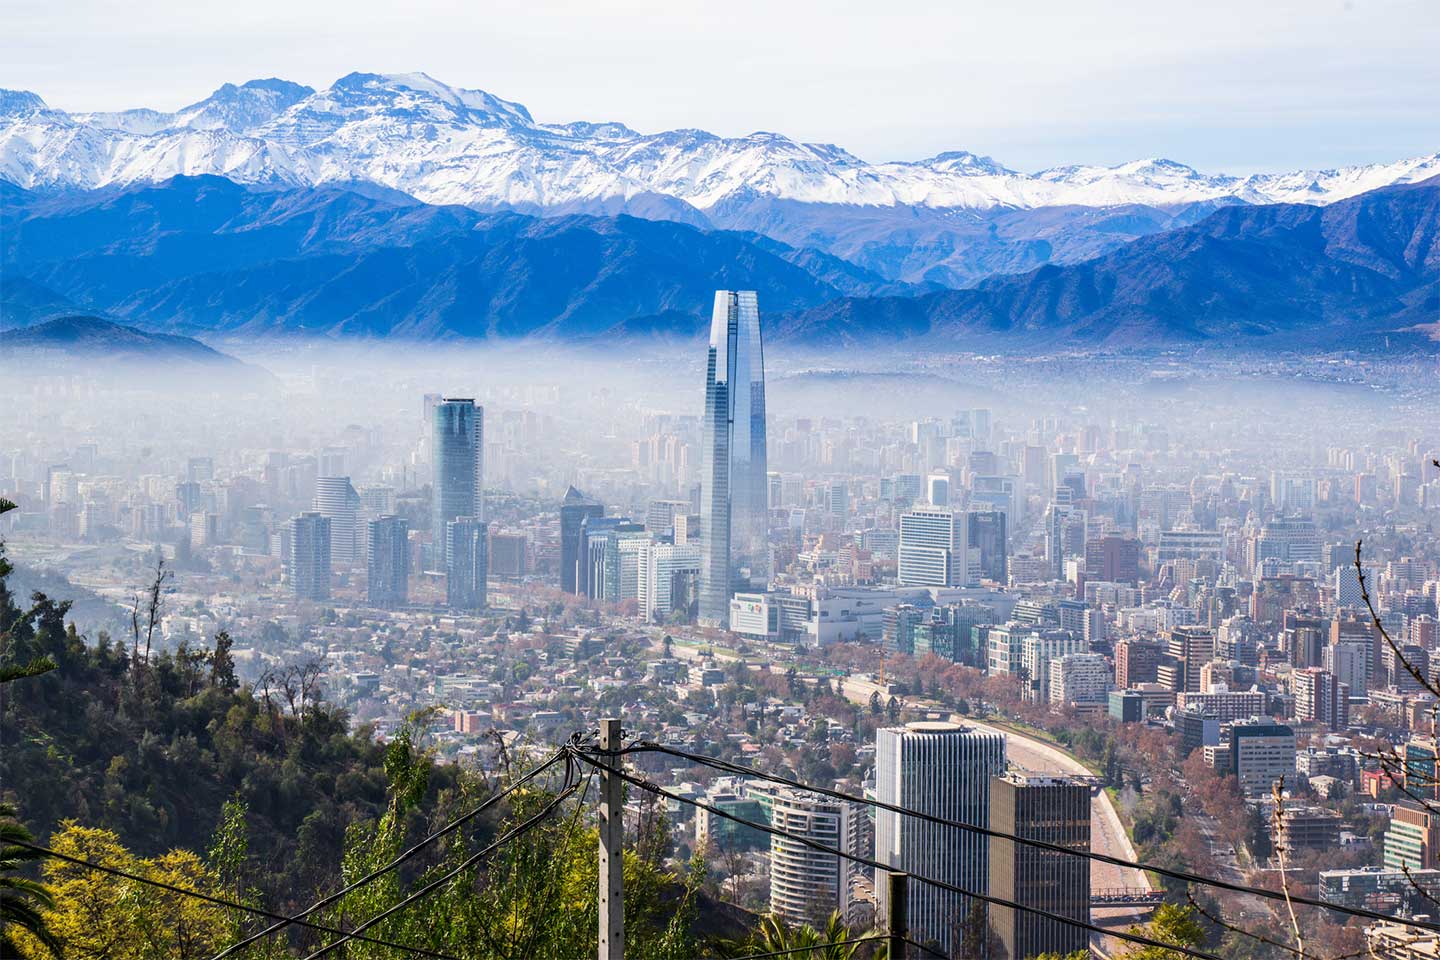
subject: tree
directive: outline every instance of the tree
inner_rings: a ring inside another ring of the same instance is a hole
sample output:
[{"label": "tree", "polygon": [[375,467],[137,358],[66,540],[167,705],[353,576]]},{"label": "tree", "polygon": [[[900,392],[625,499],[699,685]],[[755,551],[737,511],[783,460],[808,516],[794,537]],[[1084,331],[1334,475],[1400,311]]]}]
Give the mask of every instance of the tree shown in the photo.
[{"label": "tree", "polygon": [[[47,655],[34,655],[22,663],[9,662],[17,656],[15,637],[12,633],[12,622],[20,611],[14,607],[4,586],[4,582],[13,569],[0,549],[0,684],[42,675],[56,668],[55,661]],[[0,516],[17,508],[17,504],[0,497]]]},{"label": "tree", "polygon": [[230,652],[233,646],[233,641],[228,632],[221,629],[215,636],[213,653],[211,657],[211,684],[230,690],[235,690],[238,686],[234,660]]},{"label": "tree", "polygon": [[869,700],[869,708],[872,716],[878,717],[882,715],[884,711],[884,707],[880,695],[878,691],[873,691]]},{"label": "tree", "polygon": [[[207,902],[139,883],[117,881],[111,876],[71,863],[51,858],[43,866],[45,880],[53,896],[53,904],[42,911],[44,920],[66,957],[138,960],[162,956],[188,960],[211,956],[228,941],[228,918]],[[82,827],[71,822],[51,839],[51,847],[62,854],[211,896],[219,895],[216,874],[194,853],[177,849],[148,860],[133,855],[111,831]]]},{"label": "tree", "polygon": [[[1133,927],[1131,932],[1169,945],[1197,949],[1204,944],[1205,934],[1193,908],[1165,902],[1158,907],[1147,928]],[[1185,954],[1155,946],[1139,946],[1123,954],[1124,960],[1184,960]]]},{"label": "tree", "polygon": [[[833,912],[820,929],[808,924],[793,926],[774,914],[766,914],[748,938],[722,941],[716,946],[722,956],[739,957],[760,953],[800,951],[794,955],[817,960],[852,960],[858,956],[863,943],[856,943],[852,932],[844,923],[838,912]],[[802,948],[814,947],[809,951]]]},{"label": "tree", "polygon": [[54,899],[49,889],[37,881],[16,874],[26,865],[44,856],[16,843],[32,842],[32,836],[17,819],[16,808],[7,804],[0,804],[0,957],[22,956],[19,935],[20,931],[44,947],[54,956],[61,957],[61,944],[48,927],[42,911],[53,907]]}]

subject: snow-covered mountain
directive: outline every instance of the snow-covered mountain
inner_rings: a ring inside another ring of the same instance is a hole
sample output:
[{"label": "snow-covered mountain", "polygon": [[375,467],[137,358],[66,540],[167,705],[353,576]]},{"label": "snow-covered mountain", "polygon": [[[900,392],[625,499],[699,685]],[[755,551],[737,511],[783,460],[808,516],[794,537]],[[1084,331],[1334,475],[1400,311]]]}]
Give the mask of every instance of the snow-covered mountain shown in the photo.
[{"label": "snow-covered mountain", "polygon": [[775,132],[728,138],[690,129],[643,135],[619,123],[538,123],[522,105],[480,91],[452,88],[422,73],[395,75],[354,73],[319,91],[275,78],[224,86],[206,99],[170,114],[144,109],[75,115],[51,108],[28,91],[0,91],[0,177],[27,188],[89,188],[162,180],[177,175],[217,174],[240,182],[297,185],[361,181],[392,187],[427,202],[539,212],[610,212],[647,206],[673,218],[681,205],[700,212],[757,199],[812,204],[984,211],[1070,206],[1104,208],[1132,204],[1167,206],[1213,201],[1330,203],[1386,184],[1415,181],[1440,174],[1440,154],[1387,164],[1243,177],[1208,175],[1170,160],[1141,160],[1112,167],[1068,166],[1028,174],[959,150],[916,162],[867,163],[834,145],[797,142]]}]

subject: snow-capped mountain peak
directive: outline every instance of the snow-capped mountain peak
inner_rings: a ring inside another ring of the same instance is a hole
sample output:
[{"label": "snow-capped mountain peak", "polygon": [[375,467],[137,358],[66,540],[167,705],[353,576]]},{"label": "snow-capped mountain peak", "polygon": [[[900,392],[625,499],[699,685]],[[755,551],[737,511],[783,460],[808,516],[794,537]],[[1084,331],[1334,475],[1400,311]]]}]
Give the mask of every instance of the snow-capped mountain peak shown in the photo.
[{"label": "snow-capped mountain peak", "polygon": [[641,197],[650,209],[710,210],[719,204],[773,200],[856,206],[981,210],[996,207],[1174,205],[1216,199],[1326,203],[1389,183],[1413,181],[1440,174],[1440,155],[1362,167],[1241,177],[1205,174],[1172,160],[1149,158],[1112,166],[1072,165],[1026,174],[965,150],[948,151],[921,161],[869,163],[832,144],[799,142],[774,131],[727,138],[692,128],[642,134],[619,122],[537,123],[524,106],[481,90],[452,87],[422,72],[390,74],[356,72],[320,90],[273,78],[223,86],[208,97],[173,113],[145,109],[74,115],[51,109],[33,92],[0,91],[0,176],[26,187],[83,188],[211,173],[239,181],[308,185],[335,181],[376,183],[428,201],[539,212],[589,210],[612,212]]},{"label": "snow-capped mountain peak", "polygon": [[49,109],[43,99],[30,91],[14,90],[0,88],[0,117],[11,118],[26,117]]},{"label": "snow-capped mountain peak", "polygon": [[963,150],[943,152],[927,159],[919,161],[917,165],[927,167],[933,170],[969,176],[1009,176],[1016,172],[999,163],[992,158]]}]

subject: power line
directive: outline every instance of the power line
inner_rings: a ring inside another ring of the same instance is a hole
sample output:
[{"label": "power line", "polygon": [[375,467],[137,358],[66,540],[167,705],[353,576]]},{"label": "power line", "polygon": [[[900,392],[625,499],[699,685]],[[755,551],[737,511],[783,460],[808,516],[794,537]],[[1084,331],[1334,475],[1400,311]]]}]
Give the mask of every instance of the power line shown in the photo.
[{"label": "power line", "polygon": [[[763,779],[831,798],[864,804],[929,822],[1066,855],[1081,857],[1115,866],[1153,872],[1173,879],[1282,902],[1287,899],[1282,893],[1141,862],[1127,860],[1091,850],[1083,850],[995,830],[893,805],[880,800],[807,784],[791,778],[735,763],[679,750],[655,742],[641,742],[629,747],[626,752],[658,752],[736,774]],[[1440,931],[1440,922],[1401,920],[1376,911],[1327,902],[1292,893],[1289,898],[1292,902],[1371,920],[1400,923],[1433,931]]]},{"label": "power line", "polygon": [[[583,761],[606,771],[639,788],[707,811],[711,814],[774,836],[786,837],[820,852],[840,857],[879,870],[890,870],[891,866],[870,858],[848,853],[803,836],[768,825],[748,820],[706,803],[674,793],[647,781],[610,766],[578,750],[573,753]],[[1221,960],[1215,955],[1191,948],[1164,943],[1142,935],[1105,929],[1084,920],[1068,917],[1035,907],[1025,905],[984,893],[973,892],[947,882],[912,873],[912,879],[950,892],[980,900],[994,905],[1037,915],[1053,921],[1081,928],[1091,932],[1147,946],[1161,948],[1204,960]]]},{"label": "power line", "polygon": [[221,960],[303,918],[333,903],[351,891],[367,884],[402,865],[430,843],[456,830],[552,766],[565,755],[563,750],[558,750],[540,765],[498,793],[488,798],[473,809],[417,842],[394,859],[363,877],[314,903],[297,915],[285,918],[227,948],[211,959]]},{"label": "power line", "polygon": [[[748,954],[741,957],[727,958],[725,960],[765,960],[769,958],[823,951],[833,947],[848,947],[861,944],[892,939],[890,934],[878,934],[856,938],[798,947],[758,954]],[[945,955],[924,944],[907,937],[900,937],[904,942],[940,959],[945,960]]]},{"label": "power line", "polygon": [[534,827],[579,788],[579,783],[572,782],[573,766],[569,760],[570,753],[567,749],[566,786],[537,813],[463,861],[450,871],[411,894],[400,902],[364,922],[338,940],[308,955],[304,960],[316,960],[355,937],[359,933],[410,905],[472,866],[490,853]]},{"label": "power line", "polygon": [[303,920],[291,918],[259,908],[218,898],[207,894],[68,855],[27,841],[12,838],[7,843],[34,851],[42,855],[102,873],[165,890],[212,904],[269,918],[293,923],[322,932],[341,935],[377,945],[443,960],[459,960],[459,958],[423,947],[405,945],[381,939],[363,936],[358,933]]}]

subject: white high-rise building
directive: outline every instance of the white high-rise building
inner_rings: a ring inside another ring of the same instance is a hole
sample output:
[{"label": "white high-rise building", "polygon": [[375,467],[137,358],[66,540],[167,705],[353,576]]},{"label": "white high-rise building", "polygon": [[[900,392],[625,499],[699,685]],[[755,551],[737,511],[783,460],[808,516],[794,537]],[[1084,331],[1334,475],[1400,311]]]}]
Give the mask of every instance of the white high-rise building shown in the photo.
[{"label": "white high-rise building", "polygon": [[[876,799],[895,806],[977,826],[989,826],[990,778],[1003,774],[1005,767],[1005,736],[953,723],[917,722],[901,727],[879,729],[876,736]],[[985,893],[988,884],[989,838],[978,833],[936,824],[877,808],[875,859],[894,870],[941,880],[967,890]],[[908,925],[917,941],[937,941],[948,955],[958,945],[956,932],[972,910],[971,898],[913,881],[908,888]],[[887,883],[882,873],[874,879],[881,915],[888,914]]]},{"label": "white high-rise building", "polygon": [[1080,652],[1068,654],[1050,663],[1048,697],[1051,704],[1094,705],[1106,704],[1111,683],[1109,667],[1105,657],[1097,653]]},{"label": "white high-rise building", "polygon": [[342,568],[352,566],[363,561],[365,540],[361,537],[360,516],[361,501],[347,476],[324,476],[317,478],[312,510],[330,519],[331,566]]},{"label": "white high-rise building", "polygon": [[1027,681],[1022,689],[1025,699],[1037,702],[1048,702],[1053,668],[1060,659],[1068,655],[1085,652],[1088,648],[1082,634],[1066,630],[1051,629],[1026,636],[1021,642],[1021,664]]},{"label": "white high-rise building", "polygon": [[970,557],[967,542],[967,525],[965,515],[946,508],[922,507],[901,515],[898,554],[898,581],[903,586],[966,586],[969,582]]},{"label": "white high-rise building", "polygon": [[[821,925],[833,911],[846,917],[851,907],[854,863],[837,855],[822,852],[789,837],[772,835],[770,853],[770,911],[790,923]],[[860,819],[866,816],[864,808],[856,803],[834,800],[797,790],[783,789],[773,794],[770,822],[776,828],[851,854],[859,854]]]}]

